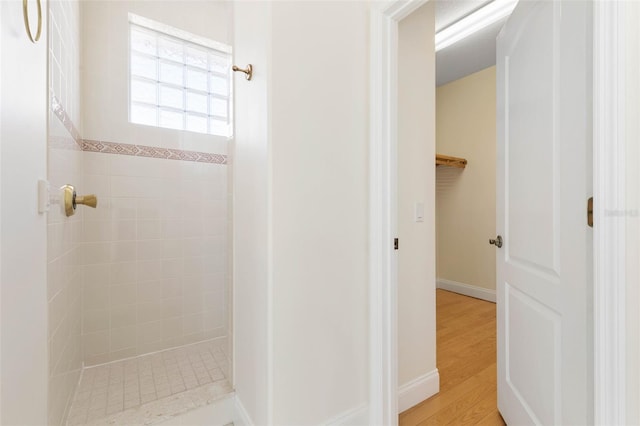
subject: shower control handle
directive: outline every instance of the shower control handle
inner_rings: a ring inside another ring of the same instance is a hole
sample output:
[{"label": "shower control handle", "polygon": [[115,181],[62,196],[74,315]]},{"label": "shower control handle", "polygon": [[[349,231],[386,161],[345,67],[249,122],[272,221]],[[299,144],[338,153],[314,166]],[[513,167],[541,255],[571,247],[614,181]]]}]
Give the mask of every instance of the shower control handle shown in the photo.
[{"label": "shower control handle", "polygon": [[72,216],[75,212],[77,205],[85,205],[89,207],[96,208],[98,200],[96,195],[92,194],[81,196],[77,196],[74,186],[70,185],[64,185],[61,189],[63,192],[63,196],[64,208],[66,216],[68,217]]},{"label": "shower control handle", "polygon": [[494,245],[498,248],[501,248],[503,244],[503,240],[501,236],[499,235],[495,238],[497,239],[491,239],[489,240],[489,244]]},{"label": "shower control handle", "polygon": [[95,208],[97,207],[97,196],[93,194],[88,194],[90,195],[80,196],[76,196],[76,197],[75,201],[76,205],[80,204]]}]

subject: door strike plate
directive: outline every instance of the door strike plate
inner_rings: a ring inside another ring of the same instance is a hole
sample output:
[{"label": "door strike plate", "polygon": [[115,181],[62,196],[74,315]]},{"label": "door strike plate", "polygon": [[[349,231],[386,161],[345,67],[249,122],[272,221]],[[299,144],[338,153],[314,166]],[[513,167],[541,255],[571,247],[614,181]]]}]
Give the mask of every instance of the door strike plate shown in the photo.
[{"label": "door strike plate", "polygon": [[588,226],[593,227],[593,197],[588,198],[587,209],[587,220]]}]

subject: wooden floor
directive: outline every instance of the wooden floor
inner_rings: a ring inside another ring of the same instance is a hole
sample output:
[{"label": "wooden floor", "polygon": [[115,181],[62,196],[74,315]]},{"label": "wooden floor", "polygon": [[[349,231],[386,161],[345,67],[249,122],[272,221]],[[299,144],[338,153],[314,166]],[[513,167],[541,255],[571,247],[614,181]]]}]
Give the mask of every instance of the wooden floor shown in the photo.
[{"label": "wooden floor", "polygon": [[440,392],[422,403],[400,414],[399,420],[400,426],[430,425],[506,425],[497,411],[496,394],[496,304],[442,290],[436,290],[437,342],[437,366],[440,376]]}]

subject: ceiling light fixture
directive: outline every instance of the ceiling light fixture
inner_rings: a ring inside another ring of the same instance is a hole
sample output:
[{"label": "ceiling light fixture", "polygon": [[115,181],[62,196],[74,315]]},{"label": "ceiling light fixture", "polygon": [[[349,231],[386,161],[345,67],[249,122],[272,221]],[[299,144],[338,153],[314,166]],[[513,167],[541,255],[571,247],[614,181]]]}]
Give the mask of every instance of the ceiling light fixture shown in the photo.
[{"label": "ceiling light fixture", "polygon": [[495,0],[490,3],[435,34],[435,50],[438,51],[455,43],[511,14],[517,3],[517,0]]}]

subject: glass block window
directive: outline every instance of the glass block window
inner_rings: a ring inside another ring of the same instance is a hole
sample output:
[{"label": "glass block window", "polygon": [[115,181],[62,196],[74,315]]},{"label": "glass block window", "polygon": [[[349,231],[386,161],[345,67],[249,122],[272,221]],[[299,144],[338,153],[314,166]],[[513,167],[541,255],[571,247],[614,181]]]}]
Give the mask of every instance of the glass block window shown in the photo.
[{"label": "glass block window", "polygon": [[232,132],[231,86],[231,48],[226,45],[202,38],[168,26],[131,14],[129,18],[130,44],[130,62],[129,121],[138,124],[230,137]]}]

